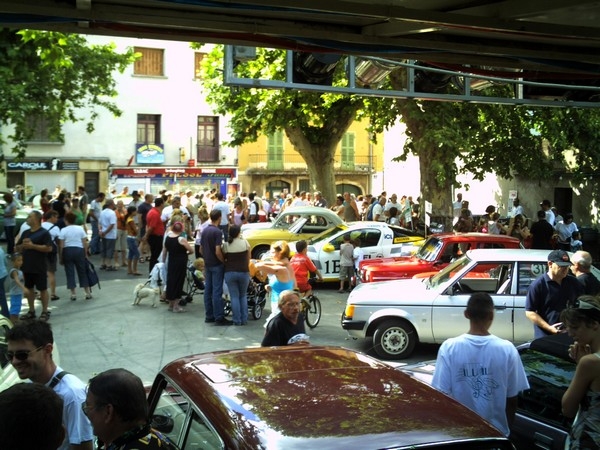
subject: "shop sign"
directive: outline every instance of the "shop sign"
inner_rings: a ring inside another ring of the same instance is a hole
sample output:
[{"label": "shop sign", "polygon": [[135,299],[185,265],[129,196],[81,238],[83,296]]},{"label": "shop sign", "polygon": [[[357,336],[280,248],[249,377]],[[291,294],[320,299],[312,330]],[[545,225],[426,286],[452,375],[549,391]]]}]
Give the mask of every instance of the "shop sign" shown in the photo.
[{"label": "shop sign", "polygon": [[165,160],[164,149],[163,144],[136,144],[136,163],[145,164],[163,164]]},{"label": "shop sign", "polygon": [[7,161],[7,169],[10,170],[51,170],[51,161]]},{"label": "shop sign", "polygon": [[182,167],[180,168],[121,168],[123,169],[116,168],[112,170],[112,175],[123,178],[175,178],[179,179],[186,178],[190,179],[197,178],[236,178],[236,169],[226,168],[192,168]]}]

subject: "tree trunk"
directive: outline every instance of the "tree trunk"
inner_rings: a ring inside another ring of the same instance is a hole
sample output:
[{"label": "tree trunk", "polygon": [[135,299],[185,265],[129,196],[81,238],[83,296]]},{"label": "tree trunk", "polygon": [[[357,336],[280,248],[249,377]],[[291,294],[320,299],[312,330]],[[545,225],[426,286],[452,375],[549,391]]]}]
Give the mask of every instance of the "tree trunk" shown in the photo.
[{"label": "tree trunk", "polygon": [[443,177],[440,181],[440,170],[444,171],[436,159],[436,154],[440,151],[434,146],[430,144],[429,145],[418,146],[418,151],[420,164],[421,210],[421,217],[424,221],[424,202],[428,201],[432,203],[431,221],[444,224],[444,229],[449,230],[452,225],[452,188],[454,180],[448,177]]},{"label": "tree trunk", "polygon": [[306,163],[309,177],[309,184],[312,191],[321,191],[330,206],[334,204],[336,191],[335,182],[334,158],[338,140],[331,139],[327,144],[317,145],[310,143],[299,127],[286,127],[285,131],[288,138],[294,147],[302,157]]},{"label": "tree trunk", "polygon": [[443,223],[446,229],[450,229],[452,221],[452,187],[455,182],[455,161],[452,153],[446,153],[438,144],[429,132],[435,122],[430,116],[434,112],[421,107],[416,100],[407,100],[399,102],[399,109],[407,129],[407,134],[411,141],[413,153],[419,157],[420,173],[420,219],[425,220],[425,201],[432,203],[432,212],[430,218],[433,222]]}]

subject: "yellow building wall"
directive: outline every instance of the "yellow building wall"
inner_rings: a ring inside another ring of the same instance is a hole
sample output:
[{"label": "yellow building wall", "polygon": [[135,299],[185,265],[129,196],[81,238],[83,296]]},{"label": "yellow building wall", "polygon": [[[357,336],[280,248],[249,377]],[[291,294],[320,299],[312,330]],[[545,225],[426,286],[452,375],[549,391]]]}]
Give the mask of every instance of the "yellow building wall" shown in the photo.
[{"label": "yellow building wall", "polygon": [[[368,161],[369,151],[372,150],[374,165],[373,170],[380,173],[383,169],[383,140],[382,136],[378,136],[378,143],[371,143],[369,140],[369,134],[366,129],[368,125],[368,121],[355,121],[347,131],[355,133],[355,146],[354,157],[359,161]],[[266,154],[267,148],[267,136],[260,136],[256,142],[244,144],[239,148],[238,157],[238,169],[244,173],[248,168],[250,155],[262,154]],[[287,156],[297,155],[297,153],[292,145],[284,134],[284,152],[283,157],[285,162]],[[335,161],[341,161],[341,141],[336,150]]]}]

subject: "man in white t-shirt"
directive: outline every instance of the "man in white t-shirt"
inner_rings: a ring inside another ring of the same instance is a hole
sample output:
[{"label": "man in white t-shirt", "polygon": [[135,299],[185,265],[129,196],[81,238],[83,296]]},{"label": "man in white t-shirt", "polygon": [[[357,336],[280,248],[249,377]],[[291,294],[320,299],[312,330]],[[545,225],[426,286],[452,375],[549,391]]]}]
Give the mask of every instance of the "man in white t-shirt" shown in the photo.
[{"label": "man in white t-shirt", "polygon": [[436,388],[473,410],[501,431],[507,437],[510,433],[510,426],[516,413],[518,393],[529,388],[527,377],[517,350],[512,343],[489,333],[494,317],[494,304],[490,294],[478,292],[471,295],[464,313],[470,324],[469,331],[457,337],[444,341],[439,350],[432,385]]},{"label": "man in white t-shirt", "polygon": [[225,243],[228,239],[228,233],[229,221],[230,209],[229,204],[225,202],[223,194],[219,192],[215,195],[217,200],[214,204],[212,210],[220,210],[221,212],[220,226],[219,227],[223,233],[223,240]]},{"label": "man in white t-shirt", "polygon": [[453,225],[455,225],[458,221],[460,217],[462,208],[462,193],[457,193],[456,196],[457,198],[455,202],[453,202]]},{"label": "man in white t-shirt", "polygon": [[99,233],[102,243],[102,250],[101,254],[102,258],[102,264],[99,269],[110,271],[118,270],[116,266],[111,265],[113,259],[117,237],[117,217],[115,211],[116,207],[113,199],[107,199],[104,208],[100,214],[99,221]]},{"label": "man in white t-shirt", "polygon": [[396,207],[399,214],[402,210],[402,206],[397,200],[397,196],[394,192],[394,194],[392,194],[389,200],[385,205],[384,208],[384,212],[386,217],[389,217],[389,211],[392,207]]},{"label": "man in white t-shirt", "polygon": [[384,207],[386,202],[386,198],[384,196],[380,196],[378,201],[373,207],[373,209],[372,213],[373,219],[375,221],[385,222],[386,218],[385,216]]}]

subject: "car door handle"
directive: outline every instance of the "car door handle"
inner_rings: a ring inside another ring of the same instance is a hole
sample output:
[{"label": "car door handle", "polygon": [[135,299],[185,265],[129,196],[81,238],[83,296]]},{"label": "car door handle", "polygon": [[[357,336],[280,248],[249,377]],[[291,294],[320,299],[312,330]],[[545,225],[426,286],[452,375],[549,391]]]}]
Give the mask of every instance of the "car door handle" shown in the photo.
[{"label": "car door handle", "polygon": [[504,305],[494,305],[494,309],[497,310],[503,310],[507,309],[507,308],[506,304],[502,304]]}]

